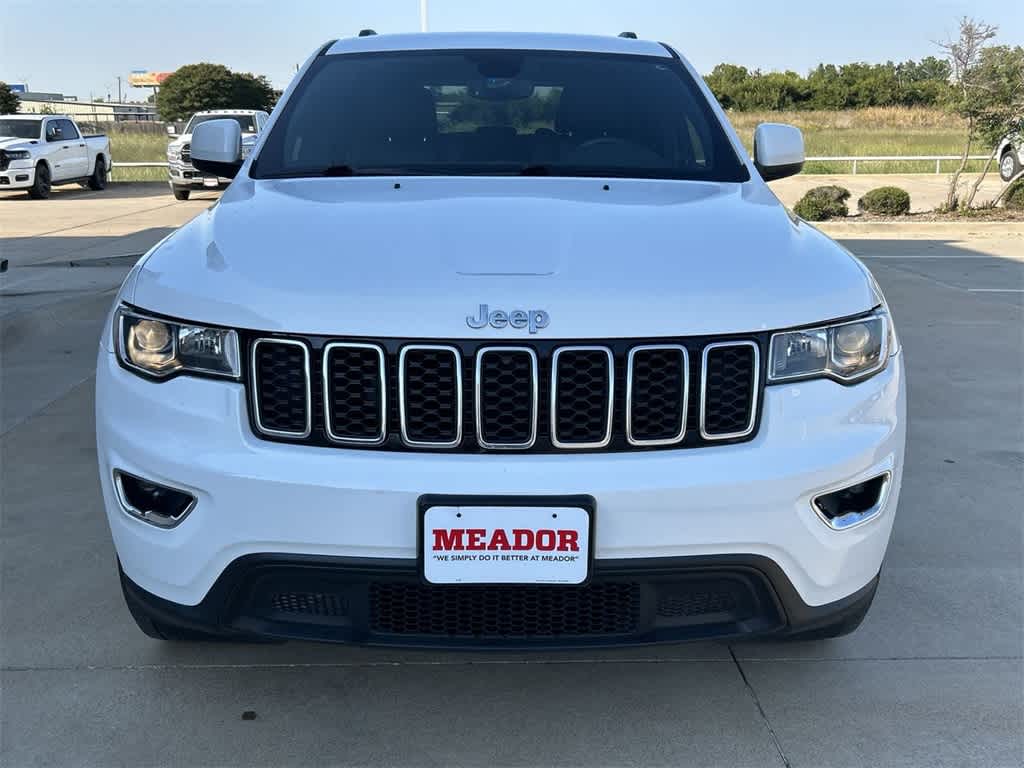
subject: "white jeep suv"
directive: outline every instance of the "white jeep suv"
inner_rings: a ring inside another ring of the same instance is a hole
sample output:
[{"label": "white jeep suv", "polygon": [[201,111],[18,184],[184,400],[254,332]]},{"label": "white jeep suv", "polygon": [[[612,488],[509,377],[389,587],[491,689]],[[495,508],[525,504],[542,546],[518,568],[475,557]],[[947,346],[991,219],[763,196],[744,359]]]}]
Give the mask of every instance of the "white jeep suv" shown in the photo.
[{"label": "white jeep suv", "polygon": [[197,170],[235,178],[219,202],[153,248],[133,269],[117,296],[98,359],[96,407],[100,479],[127,602],[142,631],[157,638],[299,638],[371,644],[528,648],[662,642],[755,635],[832,637],[857,627],[873,598],[895,515],[904,457],[906,389],[900,348],[883,295],[865,267],[822,233],[786,212],[764,181],[799,171],[804,151],[799,131],[783,125],[760,126],[752,161],[697,72],[669,46],[635,39],[533,34],[372,35],[330,42],[300,69],[252,152],[243,159],[238,121],[216,119],[197,126],[190,149]]}]

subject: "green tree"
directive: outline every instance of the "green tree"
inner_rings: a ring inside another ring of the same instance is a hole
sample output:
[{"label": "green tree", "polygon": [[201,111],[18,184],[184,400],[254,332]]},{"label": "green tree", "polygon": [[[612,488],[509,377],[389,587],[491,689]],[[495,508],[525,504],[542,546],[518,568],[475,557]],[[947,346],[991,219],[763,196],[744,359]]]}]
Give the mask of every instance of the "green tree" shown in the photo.
[{"label": "green tree", "polygon": [[276,99],[274,90],[266,78],[248,73],[235,73],[222,64],[200,63],[182,66],[164,81],[156,96],[157,109],[163,120],[186,120],[193,112],[215,109],[272,109]]},{"label": "green tree", "polygon": [[0,81],[0,114],[17,114],[20,103],[18,95],[11,90],[7,83]]},{"label": "green tree", "polygon": [[966,208],[971,205],[984,174],[978,179],[964,201],[958,201],[958,182],[966,167],[971,149],[978,141],[993,148],[985,172],[993,160],[999,139],[1013,131],[1024,109],[1024,51],[1021,47],[993,46],[992,42],[999,28],[964,16],[960,21],[958,37],[940,44],[948,59],[952,72],[952,85],[947,103],[948,107],[965,121],[965,137],[960,164],[951,178],[945,206],[949,211],[957,207]]}]

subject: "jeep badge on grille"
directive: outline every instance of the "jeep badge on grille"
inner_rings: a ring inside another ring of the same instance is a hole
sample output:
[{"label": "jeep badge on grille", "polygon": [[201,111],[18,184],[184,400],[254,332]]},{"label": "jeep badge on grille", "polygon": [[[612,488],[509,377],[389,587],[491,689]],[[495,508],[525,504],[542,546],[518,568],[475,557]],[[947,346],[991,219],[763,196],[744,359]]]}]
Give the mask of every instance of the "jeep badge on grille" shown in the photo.
[{"label": "jeep badge on grille", "polygon": [[548,313],[540,309],[524,310],[517,309],[509,311],[499,310],[490,311],[488,304],[480,304],[477,317],[467,316],[466,321],[469,327],[475,329],[481,329],[489,325],[497,330],[507,327],[519,329],[528,328],[530,334],[535,334],[538,330],[548,327],[550,320]]}]

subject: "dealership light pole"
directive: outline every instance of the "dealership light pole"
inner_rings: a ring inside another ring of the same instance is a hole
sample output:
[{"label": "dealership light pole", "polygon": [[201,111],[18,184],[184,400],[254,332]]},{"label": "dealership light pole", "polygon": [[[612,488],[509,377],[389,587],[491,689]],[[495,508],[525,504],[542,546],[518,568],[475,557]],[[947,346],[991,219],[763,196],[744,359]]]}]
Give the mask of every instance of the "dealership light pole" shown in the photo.
[{"label": "dealership light pole", "polygon": [[420,0],[420,24],[421,32],[428,32],[428,0]]}]

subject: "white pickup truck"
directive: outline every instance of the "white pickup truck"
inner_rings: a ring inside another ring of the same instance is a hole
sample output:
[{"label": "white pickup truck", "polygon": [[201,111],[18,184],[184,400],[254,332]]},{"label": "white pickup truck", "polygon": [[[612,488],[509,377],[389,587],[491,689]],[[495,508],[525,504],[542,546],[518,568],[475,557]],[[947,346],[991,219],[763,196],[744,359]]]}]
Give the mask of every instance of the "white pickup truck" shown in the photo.
[{"label": "white pickup truck", "polygon": [[906,390],[902,355],[885,300],[869,270],[840,245],[787,211],[765,182],[799,172],[805,152],[799,129],[773,123],[757,127],[751,159],[698,72],[670,46],[636,39],[569,35],[462,33],[364,36],[326,43],[299,72],[249,153],[237,119],[204,121],[191,136],[191,161],[198,173],[234,179],[219,202],[152,248],[125,279],[101,338],[96,383],[96,432],[101,485],[128,608],[144,633],[166,640],[260,637],[463,648],[595,646],[750,636],[834,637],[854,630],[872,602],[896,512],[904,461]]},{"label": "white pickup truck", "polygon": [[111,165],[111,157],[108,138],[104,135],[84,135],[73,120],[65,115],[41,116],[40,115],[0,115],[0,190],[25,189],[33,199],[48,199],[53,184],[82,183],[94,190],[104,190]]},{"label": "white pickup truck", "polygon": [[168,133],[173,139],[168,146],[167,151],[169,186],[176,200],[187,200],[192,190],[200,190],[206,188],[223,189],[230,183],[230,179],[196,172],[190,161],[190,152],[192,133],[198,125],[208,121],[220,119],[231,119],[236,121],[239,125],[242,136],[242,155],[246,155],[255,145],[258,136],[270,117],[266,111],[241,109],[200,111],[193,115],[180,135],[176,134],[173,125],[168,126]]}]

